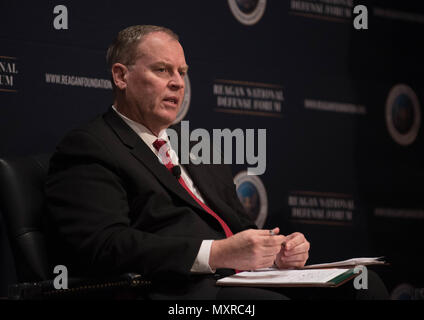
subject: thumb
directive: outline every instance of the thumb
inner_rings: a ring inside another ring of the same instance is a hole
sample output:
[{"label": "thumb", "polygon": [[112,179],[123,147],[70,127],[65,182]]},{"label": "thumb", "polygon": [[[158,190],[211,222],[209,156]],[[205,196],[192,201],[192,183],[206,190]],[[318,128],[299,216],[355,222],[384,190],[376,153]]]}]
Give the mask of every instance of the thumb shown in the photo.
[{"label": "thumb", "polygon": [[256,230],[257,234],[263,236],[271,236],[279,234],[279,230],[280,231],[278,227],[271,229],[260,229]]},{"label": "thumb", "polygon": [[279,227],[276,227],[276,228],[269,230],[270,235],[275,235],[279,234],[280,230]]}]

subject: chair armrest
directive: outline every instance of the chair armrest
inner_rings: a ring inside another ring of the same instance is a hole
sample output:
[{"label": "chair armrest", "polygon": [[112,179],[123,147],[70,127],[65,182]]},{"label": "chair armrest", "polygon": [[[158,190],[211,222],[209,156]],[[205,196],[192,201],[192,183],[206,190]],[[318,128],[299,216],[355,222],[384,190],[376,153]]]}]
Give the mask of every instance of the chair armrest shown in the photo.
[{"label": "chair armrest", "polygon": [[68,278],[68,289],[54,289],[54,280],[48,280],[37,282],[27,282],[10,285],[8,289],[8,298],[13,300],[32,299],[48,299],[96,297],[101,296],[115,297],[124,291],[123,299],[127,297],[125,294],[126,290],[139,289],[147,289],[151,284],[150,280],[143,279],[141,275],[134,273],[126,273],[121,275],[104,278]]}]

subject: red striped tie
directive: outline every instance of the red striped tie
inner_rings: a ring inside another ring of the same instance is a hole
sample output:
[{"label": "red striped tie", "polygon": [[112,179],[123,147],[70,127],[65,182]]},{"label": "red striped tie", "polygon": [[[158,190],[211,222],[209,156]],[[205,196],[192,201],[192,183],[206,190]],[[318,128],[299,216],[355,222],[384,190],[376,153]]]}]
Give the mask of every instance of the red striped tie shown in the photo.
[{"label": "red striped tie", "polygon": [[[181,176],[177,179],[182,186],[199,205],[207,212],[215,218],[219,222],[223,229],[227,238],[232,236],[233,234],[227,224],[211,209],[193,194],[193,193],[188,187]],[[168,170],[172,172],[172,169],[174,166],[169,155],[169,148],[165,140],[159,139],[154,141],[153,145],[158,152],[159,152],[159,156],[161,160],[164,164]]]}]

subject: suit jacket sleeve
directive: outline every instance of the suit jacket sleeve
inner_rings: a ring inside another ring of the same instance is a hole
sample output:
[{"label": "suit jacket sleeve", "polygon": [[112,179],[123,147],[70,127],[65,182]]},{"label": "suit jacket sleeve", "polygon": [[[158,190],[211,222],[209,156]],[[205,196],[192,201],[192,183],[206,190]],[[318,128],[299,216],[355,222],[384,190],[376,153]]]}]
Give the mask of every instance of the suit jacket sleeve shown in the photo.
[{"label": "suit jacket sleeve", "polygon": [[120,167],[106,145],[90,133],[79,130],[71,133],[64,139],[51,159],[50,170],[45,189],[46,193],[50,224],[56,227],[54,232],[59,235],[67,254],[78,261],[76,268],[84,269],[85,273],[93,274],[106,273],[137,272],[146,275],[159,274],[173,274],[188,275],[200,247],[202,239],[160,236],[153,233],[144,232],[131,226],[126,188],[120,177]]}]

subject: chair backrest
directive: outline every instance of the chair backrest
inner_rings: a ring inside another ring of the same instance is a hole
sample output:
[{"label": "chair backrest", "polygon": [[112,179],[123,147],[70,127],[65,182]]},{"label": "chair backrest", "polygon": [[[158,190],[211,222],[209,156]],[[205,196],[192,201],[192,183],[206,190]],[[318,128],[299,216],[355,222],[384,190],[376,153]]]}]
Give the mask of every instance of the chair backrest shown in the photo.
[{"label": "chair backrest", "polygon": [[43,232],[43,221],[42,216],[45,211],[44,190],[44,185],[49,163],[50,155],[39,155],[35,156],[2,158],[0,160],[0,211],[6,224],[6,228],[10,244],[15,261],[16,272],[19,282],[47,280],[50,274],[45,239]]}]

